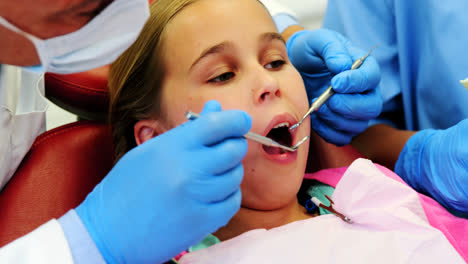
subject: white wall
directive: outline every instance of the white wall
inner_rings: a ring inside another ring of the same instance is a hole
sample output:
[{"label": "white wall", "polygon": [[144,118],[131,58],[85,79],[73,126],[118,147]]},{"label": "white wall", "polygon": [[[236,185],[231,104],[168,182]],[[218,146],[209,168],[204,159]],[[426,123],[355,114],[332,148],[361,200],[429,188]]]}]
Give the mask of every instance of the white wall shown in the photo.
[{"label": "white wall", "polygon": [[295,11],[302,25],[310,29],[314,29],[320,27],[322,23],[323,15],[325,11],[327,3],[327,0],[276,0],[280,3],[290,8]]}]

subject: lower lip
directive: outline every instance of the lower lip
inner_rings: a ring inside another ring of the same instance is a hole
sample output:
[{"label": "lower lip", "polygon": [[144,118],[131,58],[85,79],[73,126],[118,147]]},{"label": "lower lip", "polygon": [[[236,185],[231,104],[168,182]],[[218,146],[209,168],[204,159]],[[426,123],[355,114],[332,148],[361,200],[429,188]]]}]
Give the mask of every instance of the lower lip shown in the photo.
[{"label": "lower lip", "polygon": [[293,152],[286,151],[285,153],[279,154],[270,154],[265,151],[262,145],[259,145],[263,154],[270,160],[276,163],[283,164],[287,164],[295,161],[296,159],[297,161],[297,151]]}]

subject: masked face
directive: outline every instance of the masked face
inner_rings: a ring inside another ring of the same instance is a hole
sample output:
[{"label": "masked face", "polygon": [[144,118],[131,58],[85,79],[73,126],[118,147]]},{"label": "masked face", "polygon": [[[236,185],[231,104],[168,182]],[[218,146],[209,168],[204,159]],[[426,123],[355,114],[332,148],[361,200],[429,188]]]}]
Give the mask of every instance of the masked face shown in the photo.
[{"label": "masked face", "polygon": [[[148,0],[59,0],[53,1],[47,0],[30,1],[26,0],[17,5],[10,8],[13,14],[1,14],[0,21],[0,35],[7,42],[0,44],[0,63],[13,64],[22,66],[40,64],[35,70],[59,73],[70,73],[83,71],[105,65],[116,59],[136,38],[149,15]],[[8,10],[4,6],[11,5],[4,0],[0,0],[0,10]],[[35,11],[31,9],[39,3],[43,3],[43,8],[37,7]],[[24,2],[30,2],[31,6],[24,6]],[[42,2],[52,2],[50,6]]]},{"label": "masked face", "polygon": [[23,30],[42,39],[46,39],[70,33],[75,31],[81,28],[94,18],[98,14],[108,6],[114,0],[24,0],[18,1],[4,0],[0,0],[0,16],[4,18]]}]

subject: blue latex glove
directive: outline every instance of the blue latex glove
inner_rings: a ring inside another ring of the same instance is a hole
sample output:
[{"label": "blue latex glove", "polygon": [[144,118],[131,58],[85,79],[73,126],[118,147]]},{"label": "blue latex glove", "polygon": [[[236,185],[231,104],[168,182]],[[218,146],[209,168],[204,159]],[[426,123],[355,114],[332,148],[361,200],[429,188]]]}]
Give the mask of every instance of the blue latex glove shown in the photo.
[{"label": "blue latex glove", "polygon": [[467,119],[448,129],[444,130],[435,130],[429,129],[420,131],[411,137],[407,142],[395,166],[395,172],[412,187],[421,192],[431,196],[450,211],[456,215],[468,217],[468,119]]},{"label": "blue latex glove", "polygon": [[243,167],[241,162],[247,151],[247,140],[241,136],[248,132],[251,126],[251,117],[243,111],[221,111],[220,105],[215,101],[209,101],[205,106],[200,118],[185,123],[133,149],[124,156],[104,179],[87,197],[83,203],[75,209],[103,256],[108,263],[160,263],[166,261],[200,241],[208,234],[227,224],[231,217],[239,210],[241,201],[240,184],[243,178]]},{"label": "blue latex glove", "polygon": [[354,61],[364,56],[366,52],[354,46],[339,33],[324,29],[320,29],[312,31],[306,30],[297,32],[291,36],[287,43],[287,49],[290,60],[301,74],[306,87],[308,97],[311,104],[331,84],[336,93],[317,111],[311,115],[311,121],[312,129],[328,142],[338,145],[344,145],[349,144],[352,138],[367,129],[369,120],[376,118],[382,112],[383,100],[378,86],[380,81],[380,69],[375,59],[369,56],[358,70],[349,71]]}]

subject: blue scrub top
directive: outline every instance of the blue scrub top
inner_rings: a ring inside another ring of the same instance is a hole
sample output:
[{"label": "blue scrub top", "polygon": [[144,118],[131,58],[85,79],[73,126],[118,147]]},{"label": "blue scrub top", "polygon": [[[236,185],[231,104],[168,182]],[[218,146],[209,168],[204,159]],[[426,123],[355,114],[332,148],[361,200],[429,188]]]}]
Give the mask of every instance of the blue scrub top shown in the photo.
[{"label": "blue scrub top", "polygon": [[324,27],[340,32],[361,48],[367,50],[380,43],[380,45],[372,54],[379,62],[382,74],[381,89],[385,104],[382,116],[372,123],[387,123],[399,128],[411,130],[419,130],[427,128],[445,129],[468,117],[468,91],[458,82],[468,77],[468,0],[450,0],[446,1],[433,0],[329,0],[324,20]]}]

